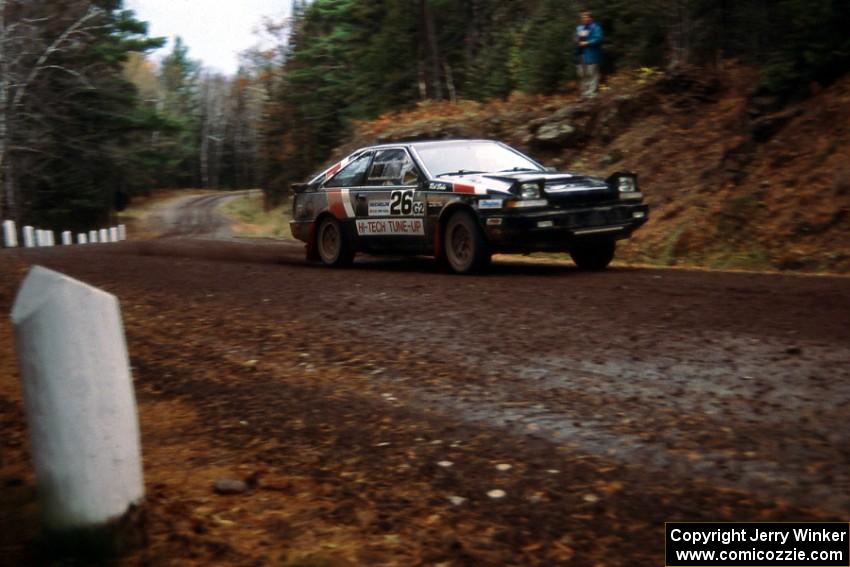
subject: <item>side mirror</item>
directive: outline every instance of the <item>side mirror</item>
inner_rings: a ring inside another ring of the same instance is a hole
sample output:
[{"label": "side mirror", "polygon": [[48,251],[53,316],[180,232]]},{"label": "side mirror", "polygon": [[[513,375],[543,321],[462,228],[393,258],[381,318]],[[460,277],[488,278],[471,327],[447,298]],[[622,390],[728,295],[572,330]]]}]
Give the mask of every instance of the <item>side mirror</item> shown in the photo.
[{"label": "side mirror", "polygon": [[545,166],[544,168],[545,172],[550,173],[557,173],[558,171],[558,169],[556,167],[552,166]]},{"label": "side mirror", "polygon": [[294,183],[290,185],[292,192],[296,194],[302,193],[306,190],[309,185],[308,183]]}]

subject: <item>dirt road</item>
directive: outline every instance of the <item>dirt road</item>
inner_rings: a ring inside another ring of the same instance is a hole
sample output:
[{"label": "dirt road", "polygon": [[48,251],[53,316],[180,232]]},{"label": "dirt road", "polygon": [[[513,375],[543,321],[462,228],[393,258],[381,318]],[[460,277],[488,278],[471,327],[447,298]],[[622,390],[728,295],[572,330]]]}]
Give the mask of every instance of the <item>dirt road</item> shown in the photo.
[{"label": "dirt road", "polygon": [[[662,565],[663,521],[847,519],[850,508],[850,364],[850,278],[617,268],[594,275],[566,266],[497,261],[490,276],[459,277],[438,273],[429,260],[366,260],[343,272],[305,265],[298,246],[167,238],[154,241],[0,253],[0,307],[7,310],[27,264],[43,264],[111,291],[121,299],[140,404],[148,492],[150,544],[127,562],[321,565]],[[31,487],[14,372],[5,366],[0,410],[5,431],[3,477],[24,491]],[[181,236],[225,232],[202,197],[198,223],[179,221]],[[252,489],[239,496],[215,496],[210,486],[218,478],[247,478]],[[6,543],[9,553],[33,553],[25,544]],[[7,328],[0,338],[2,354],[12,353]]]},{"label": "dirt road", "polygon": [[194,195],[169,200],[155,205],[147,220],[151,230],[165,238],[188,237],[197,238],[230,239],[232,235],[228,219],[219,212],[219,208],[234,199],[254,193],[251,189],[245,191],[219,192],[210,194]]}]

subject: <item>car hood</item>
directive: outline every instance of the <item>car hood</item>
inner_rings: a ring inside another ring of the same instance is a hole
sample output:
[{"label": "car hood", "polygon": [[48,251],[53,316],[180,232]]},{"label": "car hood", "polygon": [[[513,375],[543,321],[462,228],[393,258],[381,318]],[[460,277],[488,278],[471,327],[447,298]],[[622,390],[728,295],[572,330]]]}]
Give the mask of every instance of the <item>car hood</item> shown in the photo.
[{"label": "car hood", "polygon": [[545,191],[551,198],[561,194],[572,194],[586,192],[611,191],[610,187],[604,179],[567,172],[492,172],[441,176],[438,180],[456,185],[468,185],[474,187],[478,194],[504,193],[509,194],[512,186],[517,183],[536,182],[543,182]]}]

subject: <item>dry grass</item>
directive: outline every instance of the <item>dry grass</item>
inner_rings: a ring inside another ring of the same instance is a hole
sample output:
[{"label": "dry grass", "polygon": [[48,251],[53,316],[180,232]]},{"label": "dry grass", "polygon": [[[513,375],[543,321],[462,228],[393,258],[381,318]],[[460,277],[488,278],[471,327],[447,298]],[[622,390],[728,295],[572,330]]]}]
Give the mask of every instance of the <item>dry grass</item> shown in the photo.
[{"label": "dry grass", "polygon": [[231,200],[221,208],[221,212],[234,221],[232,228],[233,234],[238,237],[272,238],[277,239],[292,240],[289,224],[291,217],[291,203],[287,201],[277,207],[266,209],[263,196],[261,192],[252,192],[251,194]]}]

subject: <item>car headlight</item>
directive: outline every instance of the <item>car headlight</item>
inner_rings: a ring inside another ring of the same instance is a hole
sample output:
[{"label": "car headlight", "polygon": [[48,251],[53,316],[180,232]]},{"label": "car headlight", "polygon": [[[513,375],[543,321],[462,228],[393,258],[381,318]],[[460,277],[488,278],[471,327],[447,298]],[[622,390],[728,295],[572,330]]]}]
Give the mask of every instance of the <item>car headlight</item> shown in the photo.
[{"label": "car headlight", "polygon": [[641,200],[643,196],[639,188],[637,175],[630,172],[617,172],[607,178],[606,181],[611,191],[617,191],[620,200],[628,200],[632,201]]},{"label": "car headlight", "polygon": [[540,187],[538,183],[523,183],[520,187],[519,193],[521,198],[526,199],[540,199]]},{"label": "car headlight", "polygon": [[622,176],[618,178],[618,190],[622,193],[633,192],[637,190],[636,178],[629,176]]}]

